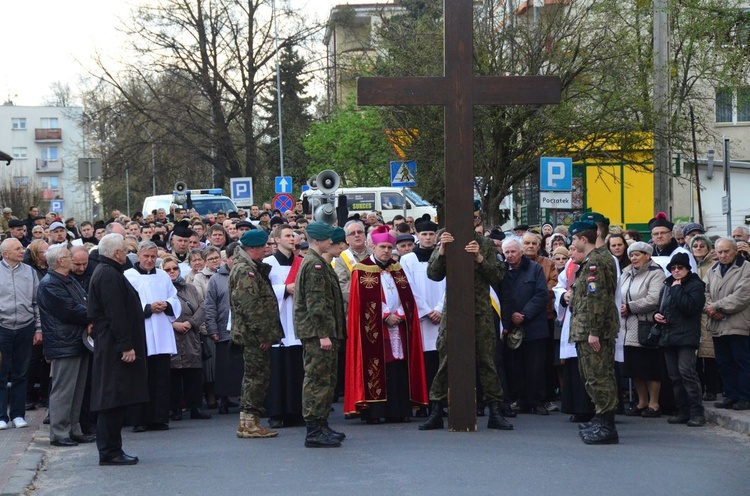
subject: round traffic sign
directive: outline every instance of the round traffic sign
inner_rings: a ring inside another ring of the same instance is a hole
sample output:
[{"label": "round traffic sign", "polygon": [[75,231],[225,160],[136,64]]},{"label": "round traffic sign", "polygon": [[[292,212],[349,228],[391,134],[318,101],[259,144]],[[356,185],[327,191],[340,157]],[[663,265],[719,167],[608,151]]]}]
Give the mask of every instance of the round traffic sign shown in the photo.
[{"label": "round traffic sign", "polygon": [[285,193],[282,193],[275,195],[272,201],[273,208],[278,210],[283,213],[288,210],[293,210],[295,206],[295,202],[293,197],[289,194]]}]

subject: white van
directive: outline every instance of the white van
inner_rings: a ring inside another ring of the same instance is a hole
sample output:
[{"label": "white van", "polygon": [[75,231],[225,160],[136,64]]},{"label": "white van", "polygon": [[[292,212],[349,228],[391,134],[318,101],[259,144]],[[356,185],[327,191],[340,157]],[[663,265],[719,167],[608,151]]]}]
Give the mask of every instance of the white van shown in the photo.
[{"label": "white van", "polygon": [[[190,190],[190,194],[192,206],[200,216],[204,216],[209,213],[216,213],[220,211],[227,213],[231,211],[237,211],[237,207],[229,197],[223,196],[221,188],[210,188],[208,189],[200,189]],[[144,201],[142,212],[145,216],[160,208],[164,208],[167,213],[169,213],[171,205],[175,204],[174,199],[174,194],[167,195],[159,195],[147,197]],[[181,206],[187,208],[186,204]]]},{"label": "white van", "polygon": [[[435,207],[409,188],[385,187],[362,187],[350,188],[338,188],[335,193],[338,202],[338,195],[346,195],[349,215],[357,213],[364,217],[368,213],[374,211],[381,212],[384,222],[390,222],[397,215],[412,216],[415,220],[425,214],[429,214],[433,221],[437,222],[437,211]],[[308,190],[302,193],[301,202],[305,197],[309,199],[312,211],[320,204],[320,192],[316,190]]]}]

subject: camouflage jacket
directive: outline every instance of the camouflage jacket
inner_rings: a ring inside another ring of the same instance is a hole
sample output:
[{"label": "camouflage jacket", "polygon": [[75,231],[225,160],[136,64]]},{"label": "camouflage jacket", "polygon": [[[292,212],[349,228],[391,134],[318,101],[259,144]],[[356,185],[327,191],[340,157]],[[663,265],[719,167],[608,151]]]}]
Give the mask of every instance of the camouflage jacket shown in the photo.
[{"label": "camouflage jacket", "polygon": [[[480,252],[483,257],[482,263],[474,263],[475,275],[474,279],[475,293],[475,315],[490,315],[493,311],[489,294],[490,285],[499,284],[504,278],[506,271],[505,264],[497,259],[497,251],[492,242],[479,234],[475,234],[475,240],[480,244]],[[446,277],[446,257],[439,254],[439,249],[435,249],[432,254],[428,263],[427,274],[430,280],[440,281]]]},{"label": "camouflage jacket", "polygon": [[232,341],[236,344],[247,346],[258,346],[263,343],[277,344],[284,336],[280,320],[277,301],[269,277],[271,269],[270,265],[260,262],[255,262],[239,247],[234,254],[234,264],[229,277],[229,290],[232,324]]},{"label": "camouflage jacket", "polygon": [[581,265],[571,288],[570,309],[571,316],[570,329],[570,342],[586,341],[590,335],[605,339],[614,339],[617,335],[619,328],[619,318],[616,307],[615,298],[617,287],[617,269],[611,254],[605,245],[591,251],[588,256]]},{"label": "camouflage jacket", "polygon": [[346,335],[346,319],[342,294],[338,278],[330,263],[310,248],[299,269],[295,282],[294,315],[295,333],[299,339],[314,338],[327,338],[344,339]]}]

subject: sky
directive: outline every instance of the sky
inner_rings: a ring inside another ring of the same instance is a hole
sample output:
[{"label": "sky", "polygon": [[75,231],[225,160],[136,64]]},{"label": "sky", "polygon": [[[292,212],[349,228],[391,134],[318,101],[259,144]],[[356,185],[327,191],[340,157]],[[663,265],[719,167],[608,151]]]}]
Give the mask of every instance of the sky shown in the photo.
[{"label": "sky", "polygon": [[[93,56],[97,51],[110,59],[116,59],[124,38],[117,30],[121,19],[126,19],[136,0],[50,0],[22,1],[0,0],[0,17],[3,21],[3,47],[0,51],[0,102],[12,101],[15,105],[26,106],[42,105],[45,99],[53,95],[50,86],[53,82],[65,82],[74,90],[82,76],[87,74],[86,68],[94,67]],[[333,5],[371,3],[371,0],[278,0],[276,4],[289,3],[292,8],[301,8],[314,18],[325,21]]]}]

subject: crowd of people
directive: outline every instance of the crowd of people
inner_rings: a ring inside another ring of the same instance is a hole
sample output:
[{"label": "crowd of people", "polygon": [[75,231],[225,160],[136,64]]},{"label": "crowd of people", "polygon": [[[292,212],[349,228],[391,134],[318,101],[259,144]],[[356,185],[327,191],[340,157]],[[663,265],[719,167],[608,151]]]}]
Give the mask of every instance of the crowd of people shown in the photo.
[{"label": "crowd of people", "polygon": [[[342,397],[345,417],[370,424],[405,422],[420,416],[419,430],[441,429],[448,402],[445,296],[447,247],[455,238],[430,219],[398,216],[385,224],[377,212],[351,218],[340,228],[312,220],[300,211],[279,212],[266,205],[202,216],[180,207],[127,217],[115,209],[107,221],[78,223],[31,207],[22,221],[8,208],[3,209],[0,273],[0,429],[27,427],[26,410],[47,406],[51,445],[62,447],[97,442],[100,465],[129,465],[139,461],[122,450],[121,429],[127,424],[136,432],[168,430],[171,422],[207,419],[239,408],[238,438],[275,437],[283,427],[306,426],[305,447],[338,447],[347,436],[327,424],[331,405]],[[707,236],[700,223],[674,224],[660,213],[649,222],[649,242],[638,231],[622,230],[598,213],[586,213],[570,226],[542,225],[538,232],[520,224],[508,232],[484,226],[479,210],[474,216],[475,236],[463,249],[474,258],[478,416],[488,415],[488,429],[513,430],[509,419],[521,414],[547,415],[558,410],[570,415],[586,444],[618,443],[614,414],[652,418],[668,415],[669,424],[705,425],[704,401],[715,401],[715,407],[750,410],[750,235],[743,225],[729,237]]]}]

